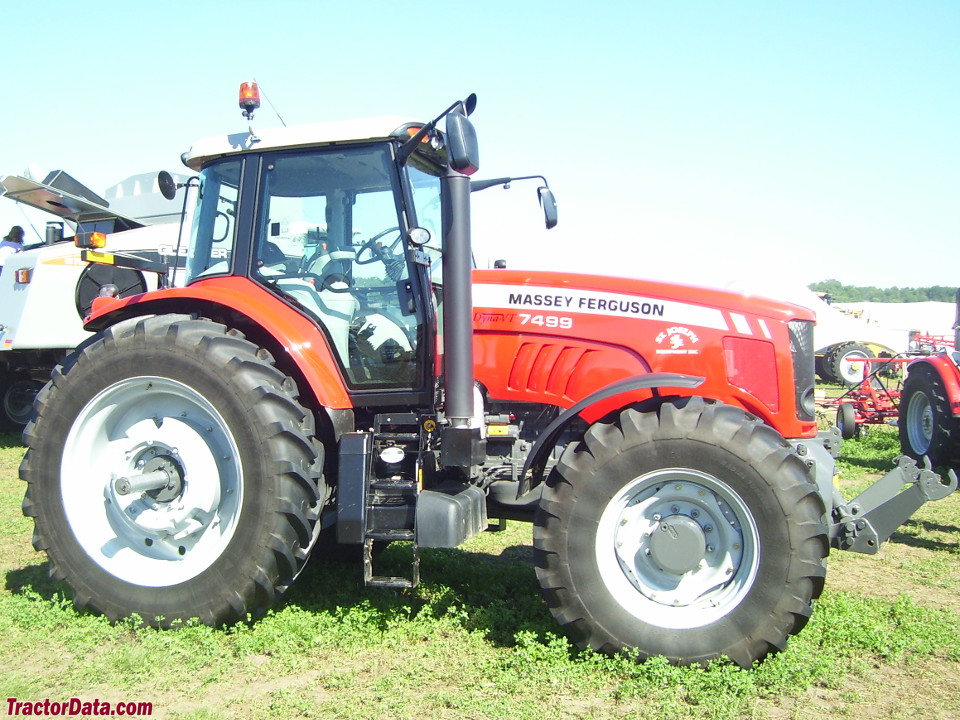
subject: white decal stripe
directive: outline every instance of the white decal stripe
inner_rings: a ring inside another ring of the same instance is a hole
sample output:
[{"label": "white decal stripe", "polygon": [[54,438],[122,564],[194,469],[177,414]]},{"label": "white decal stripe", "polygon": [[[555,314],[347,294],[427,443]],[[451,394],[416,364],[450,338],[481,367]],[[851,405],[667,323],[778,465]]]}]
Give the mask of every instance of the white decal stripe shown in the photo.
[{"label": "white decal stripe", "polygon": [[772,339],[772,335],[766,322],[764,319],[760,318],[758,321],[760,325],[763,336],[768,339]]},{"label": "white decal stripe", "polygon": [[575,289],[521,285],[478,284],[473,286],[473,306],[481,308],[524,310],[534,312],[566,312],[605,316],[658,320],[674,324],[728,330],[729,326],[720,310],[691,304],[627,294]]},{"label": "white decal stripe", "polygon": [[737,331],[742,334],[749,335],[753,334],[748,321],[746,317],[743,315],[735,313],[731,313],[731,318]]}]

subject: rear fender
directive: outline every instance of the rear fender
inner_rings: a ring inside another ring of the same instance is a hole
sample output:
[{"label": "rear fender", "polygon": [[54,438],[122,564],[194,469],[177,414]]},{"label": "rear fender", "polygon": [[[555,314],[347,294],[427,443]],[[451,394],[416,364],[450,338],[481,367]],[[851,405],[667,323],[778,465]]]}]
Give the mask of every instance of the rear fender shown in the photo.
[{"label": "rear fender", "polygon": [[908,371],[919,364],[925,364],[932,367],[942,380],[946,393],[951,412],[954,417],[960,417],[960,372],[955,361],[948,354],[942,353],[941,354],[920,358],[908,364]]},{"label": "rear fender", "polygon": [[[702,384],[706,378],[672,373],[651,373],[639,377],[615,382],[591,394],[566,410],[547,426],[537,439],[527,457],[520,478],[518,497],[522,496],[541,483],[547,454],[551,451],[557,439],[565,428],[573,419],[590,406],[616,396],[645,389],[676,388],[695,388]],[[528,479],[527,472],[533,468],[533,477]]]},{"label": "rear fender", "polygon": [[347,409],[353,406],[325,334],[308,318],[249,280],[237,277],[227,277],[198,282],[187,287],[160,290],[120,300],[97,301],[84,326],[87,330],[98,331],[131,317],[172,313],[182,313],[209,317],[249,332],[245,327],[255,326],[261,337],[272,341],[273,349],[285,354],[286,358],[276,357],[278,361],[287,360],[297,368],[306,386],[300,388],[302,393],[311,395],[319,405],[332,409]]}]

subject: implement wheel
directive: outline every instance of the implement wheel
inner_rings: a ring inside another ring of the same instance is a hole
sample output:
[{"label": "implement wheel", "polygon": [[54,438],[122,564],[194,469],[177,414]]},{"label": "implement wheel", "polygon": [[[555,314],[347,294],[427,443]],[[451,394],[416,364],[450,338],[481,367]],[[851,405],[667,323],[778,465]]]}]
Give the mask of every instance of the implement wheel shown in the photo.
[{"label": "implement wheel", "polygon": [[853,439],[859,435],[859,427],[856,421],[856,415],[853,403],[840,403],[837,410],[836,424],[840,432],[842,439]]},{"label": "implement wheel", "polygon": [[37,416],[24,431],[28,449],[19,473],[28,484],[22,511],[35,519],[34,547],[48,553],[52,576],[73,588],[75,604],[117,620],[137,613],[146,623],[162,626],[195,618],[209,625],[233,622],[264,611],[299,572],[315,539],[321,493],[317,483],[322,460],[313,439],[313,417],[297,403],[295,383],[275,368],[271,356],[239,334],[209,321],[169,315],[125,321],[95,336],[58,367],[37,400]]},{"label": "implement wheel", "polygon": [[744,668],[784,646],[788,636],[803,628],[823,587],[828,546],[823,503],[803,464],[777,433],[740,409],[694,399],[669,400],[653,412],[627,408],[614,421],[594,423],[581,442],[569,445],[548,480],[535,521],[534,540],[537,575],[550,610],[581,646],[611,653],[635,649],[641,659],[662,654],[677,664],[705,663],[725,655]]}]

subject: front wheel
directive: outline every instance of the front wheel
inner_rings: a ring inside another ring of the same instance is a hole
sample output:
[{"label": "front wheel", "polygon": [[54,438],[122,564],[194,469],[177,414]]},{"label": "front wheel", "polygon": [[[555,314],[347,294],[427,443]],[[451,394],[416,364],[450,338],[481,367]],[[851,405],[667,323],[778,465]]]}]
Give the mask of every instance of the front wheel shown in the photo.
[{"label": "front wheel", "polygon": [[28,484],[22,510],[35,520],[34,546],[49,555],[52,576],[66,581],[74,591],[74,602],[115,620],[136,614],[147,623],[165,626],[194,618],[211,625],[232,622],[263,611],[299,572],[315,539],[321,492],[317,481],[322,460],[313,441],[313,417],[297,403],[294,383],[275,368],[270,355],[221,325],[178,315],[130,320],[103,331],[59,366],[36,400],[37,415],[24,432],[28,448],[19,473]]},{"label": "front wheel", "polygon": [[803,628],[823,587],[828,546],[824,505],[804,466],[778,434],[739,409],[693,398],[669,401],[648,413],[629,407],[614,421],[593,424],[580,443],[569,445],[547,482],[535,520],[534,541],[538,578],[551,611],[580,645],[609,653],[635,649],[641,659],[661,654],[678,664],[704,663],[725,655],[744,668],[785,645],[787,637]]}]

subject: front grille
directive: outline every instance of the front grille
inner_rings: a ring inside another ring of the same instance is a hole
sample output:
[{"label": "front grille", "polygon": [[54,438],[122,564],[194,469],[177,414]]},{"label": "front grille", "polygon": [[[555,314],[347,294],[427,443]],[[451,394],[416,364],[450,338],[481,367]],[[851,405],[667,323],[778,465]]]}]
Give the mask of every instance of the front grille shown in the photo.
[{"label": "front grille", "polygon": [[813,421],[815,417],[814,391],[815,375],[814,323],[810,321],[795,320],[788,323],[793,364],[795,395],[798,419],[805,421]]}]

